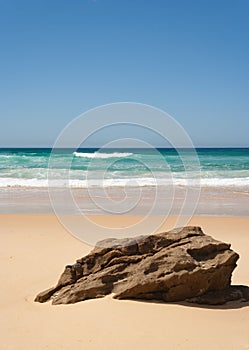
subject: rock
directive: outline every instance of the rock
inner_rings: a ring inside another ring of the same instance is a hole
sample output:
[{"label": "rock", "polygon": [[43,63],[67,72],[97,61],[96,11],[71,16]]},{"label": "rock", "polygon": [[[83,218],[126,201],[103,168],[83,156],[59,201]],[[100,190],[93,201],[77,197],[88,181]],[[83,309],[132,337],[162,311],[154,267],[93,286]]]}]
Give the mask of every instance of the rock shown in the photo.
[{"label": "rock", "polygon": [[65,270],[61,276],[57,285],[53,288],[41,293],[36,297],[35,301],[44,302],[52,298],[52,304],[65,304],[74,303],[88,299],[103,297],[113,292],[116,299],[126,299],[160,300],[168,302],[172,302],[188,300],[189,302],[213,304],[222,304],[230,300],[249,299],[248,291],[234,288],[230,286],[232,273],[236,265],[239,255],[230,249],[230,244],[218,241],[209,236],[205,235],[199,227],[186,227],[178,230],[146,236],[141,236],[130,239],[110,239],[99,242],[93,250],[86,256],[77,260],[76,264],[66,266]]},{"label": "rock", "polygon": [[229,287],[222,290],[214,291],[207,292],[206,294],[195,297],[187,300],[188,302],[201,304],[210,305],[220,305],[230,301],[238,301],[245,302],[249,300],[249,287],[245,286],[229,286]]}]

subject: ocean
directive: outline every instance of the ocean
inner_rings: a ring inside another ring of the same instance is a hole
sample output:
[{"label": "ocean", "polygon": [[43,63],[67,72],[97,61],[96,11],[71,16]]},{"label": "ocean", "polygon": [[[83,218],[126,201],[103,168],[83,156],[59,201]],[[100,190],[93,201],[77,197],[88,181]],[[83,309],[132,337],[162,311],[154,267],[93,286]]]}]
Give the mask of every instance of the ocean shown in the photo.
[{"label": "ocean", "polygon": [[[157,149],[158,153],[151,149],[119,150],[113,150],[81,149],[76,152],[68,150],[57,150],[56,155],[56,166],[52,167],[58,171],[58,184],[63,170],[67,170],[68,160],[72,158],[70,170],[71,187],[82,188],[90,186],[126,186],[133,185],[132,179],[136,181],[136,186],[154,186],[153,176],[160,179],[159,184],[167,186],[169,175],[175,179],[175,184],[184,186],[186,182],[186,172],[182,161],[174,149]],[[232,190],[249,192],[249,148],[202,148],[197,150],[200,163],[200,178],[201,186],[226,188]],[[0,149],[0,188],[7,187],[48,187],[48,166],[51,149],[21,149]],[[195,167],[192,171],[188,169],[188,178],[195,182],[198,175]],[[85,181],[91,170],[91,180],[97,181]],[[102,181],[103,171],[105,171],[105,177]],[[184,157],[188,157],[187,149]]]},{"label": "ocean", "polygon": [[[52,163],[50,158],[52,150],[47,148],[41,149],[5,148],[0,150],[0,194],[1,198],[0,212],[5,212],[15,207],[19,197],[31,192],[38,195],[40,190],[40,199],[49,186],[60,188],[67,186],[78,191],[83,190],[95,189],[96,193],[101,189],[105,188],[116,194],[121,188],[146,188],[147,192],[154,187],[163,188],[170,186],[179,188],[201,186],[201,191],[209,196],[218,193],[230,197],[240,197],[241,201],[246,200],[246,206],[249,193],[249,148],[196,148],[199,164],[192,162],[193,153],[188,150],[182,150],[183,160],[174,149],[78,149],[77,151],[60,149],[53,152]],[[241,212],[242,216],[248,215],[245,207]],[[15,203],[15,193],[18,197]],[[36,207],[43,208],[40,206],[36,203]]]}]

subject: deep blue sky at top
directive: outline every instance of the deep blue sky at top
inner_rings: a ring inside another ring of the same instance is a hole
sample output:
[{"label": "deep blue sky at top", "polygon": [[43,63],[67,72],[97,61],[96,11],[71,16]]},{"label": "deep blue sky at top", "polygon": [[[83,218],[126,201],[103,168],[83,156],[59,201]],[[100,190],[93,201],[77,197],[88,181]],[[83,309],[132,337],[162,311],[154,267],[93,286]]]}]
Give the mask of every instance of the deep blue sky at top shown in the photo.
[{"label": "deep blue sky at top", "polygon": [[72,0],[0,0],[0,122],[0,146],[51,146],[61,129],[76,116],[90,108],[103,104],[119,101],[130,101],[146,103],[163,109],[179,121],[190,135],[196,146],[249,146],[249,0]]}]

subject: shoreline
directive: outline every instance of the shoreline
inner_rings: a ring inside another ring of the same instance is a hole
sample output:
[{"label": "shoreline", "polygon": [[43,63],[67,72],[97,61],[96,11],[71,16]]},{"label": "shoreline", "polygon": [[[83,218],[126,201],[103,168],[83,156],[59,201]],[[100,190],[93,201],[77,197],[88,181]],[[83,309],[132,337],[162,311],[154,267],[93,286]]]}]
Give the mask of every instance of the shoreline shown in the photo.
[{"label": "shoreline", "polygon": [[[69,191],[58,190],[53,191],[53,195],[56,199],[58,206],[57,210],[61,214],[78,214],[82,212],[86,214],[97,215],[110,215],[110,211],[115,212],[117,206],[121,205],[122,210],[122,202],[125,198],[128,208],[130,204],[132,211],[124,212],[124,215],[146,215],[153,205],[153,201],[156,199],[156,207],[153,215],[178,215],[186,194],[186,188],[175,188],[173,195],[171,190],[159,191],[159,190],[147,187],[132,191],[125,192],[125,189],[117,191],[117,188],[103,189],[94,189],[89,192],[88,189],[70,189],[76,204],[74,208],[67,200]],[[201,188],[200,197],[194,213],[195,216],[213,216],[218,217],[220,216],[249,217],[249,193],[218,189],[213,188],[211,189]],[[50,195],[48,189],[20,188],[0,188],[0,214],[33,214],[37,213],[42,214],[53,214],[54,212],[51,206]],[[188,198],[188,202],[192,208],[197,199],[195,190],[191,190]],[[105,204],[109,209],[107,213],[105,210]],[[104,210],[99,208],[103,205]],[[137,197],[139,201],[137,205]],[[136,203],[135,207],[132,203]]]}]

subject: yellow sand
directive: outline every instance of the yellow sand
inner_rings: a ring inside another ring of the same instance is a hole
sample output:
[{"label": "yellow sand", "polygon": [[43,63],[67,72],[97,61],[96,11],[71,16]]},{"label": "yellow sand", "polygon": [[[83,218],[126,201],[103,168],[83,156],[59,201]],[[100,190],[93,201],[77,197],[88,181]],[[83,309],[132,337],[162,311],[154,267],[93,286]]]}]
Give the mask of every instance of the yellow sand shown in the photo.
[{"label": "yellow sand", "polygon": [[[162,304],[149,302],[123,301],[114,300],[110,297],[87,301],[72,305],[53,306],[49,303],[41,304],[32,302],[37,293],[55,284],[65,265],[72,263],[92,249],[67,233],[53,215],[0,215],[0,260],[1,264],[0,275],[1,286],[0,291],[0,348],[4,350],[15,349],[21,350],[60,349],[104,349],[112,350],[127,349],[191,349],[228,350],[249,349],[249,304],[245,304],[242,308],[233,309],[233,304],[218,308],[191,307],[175,304]],[[205,232],[218,239],[232,243],[232,248],[240,254],[240,260],[233,277],[233,283],[249,285],[249,218],[207,218],[197,217],[192,219],[191,224],[202,226]],[[115,218],[121,226],[135,218]],[[102,217],[96,219],[107,222],[115,219],[108,217]]]}]

